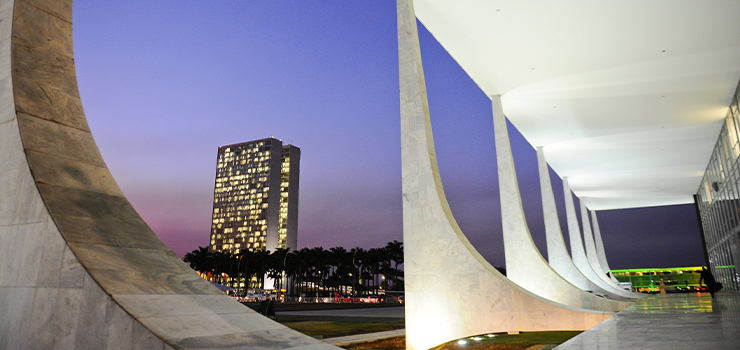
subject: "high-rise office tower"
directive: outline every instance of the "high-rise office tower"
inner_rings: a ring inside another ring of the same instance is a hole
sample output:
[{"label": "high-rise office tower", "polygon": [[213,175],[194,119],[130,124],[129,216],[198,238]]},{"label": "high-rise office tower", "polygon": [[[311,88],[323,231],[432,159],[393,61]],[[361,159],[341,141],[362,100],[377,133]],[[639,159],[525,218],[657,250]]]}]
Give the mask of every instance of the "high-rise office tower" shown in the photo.
[{"label": "high-rise office tower", "polygon": [[300,148],[290,145],[282,146],[282,141],[274,138],[267,138],[259,140],[219,147],[217,161],[210,246],[211,250],[235,253],[243,249],[264,249],[273,251],[277,248],[288,248],[292,250],[297,249],[297,230]]}]

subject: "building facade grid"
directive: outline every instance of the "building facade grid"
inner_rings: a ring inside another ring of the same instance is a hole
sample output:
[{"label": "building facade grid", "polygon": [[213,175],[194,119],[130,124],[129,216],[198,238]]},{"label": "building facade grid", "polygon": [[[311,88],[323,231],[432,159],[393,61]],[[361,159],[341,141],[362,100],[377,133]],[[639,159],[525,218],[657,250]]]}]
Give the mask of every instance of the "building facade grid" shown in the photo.
[{"label": "building facade grid", "polygon": [[739,85],[735,92],[729,109],[700,186],[695,197],[703,231],[706,252],[710,268],[718,281],[722,283],[725,289],[738,291],[740,286],[740,152],[740,107],[738,103]]},{"label": "building facade grid", "polygon": [[[298,175],[300,151],[297,147],[290,145],[283,146],[280,140],[271,138],[219,147],[217,161],[210,243],[210,250],[236,254],[242,249],[253,250],[273,250],[277,248],[295,249],[297,241],[297,219]],[[293,220],[296,225],[288,225]]]}]

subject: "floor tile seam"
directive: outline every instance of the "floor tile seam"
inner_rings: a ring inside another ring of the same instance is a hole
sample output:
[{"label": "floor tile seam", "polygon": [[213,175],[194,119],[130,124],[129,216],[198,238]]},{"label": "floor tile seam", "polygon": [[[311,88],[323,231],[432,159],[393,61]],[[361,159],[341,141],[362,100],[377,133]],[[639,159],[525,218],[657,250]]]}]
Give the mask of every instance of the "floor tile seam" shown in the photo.
[{"label": "floor tile seam", "polygon": [[[87,246],[100,246],[113,247],[126,248],[118,244],[95,243],[88,243],[82,242],[70,241],[71,243],[75,243],[75,245],[80,246],[82,245]],[[136,247],[135,247],[131,247],[133,248],[127,248],[128,249],[134,249],[145,250],[153,252],[173,252],[169,249],[159,248]]]},{"label": "floor tile seam", "polygon": [[[75,237],[71,238],[66,241],[77,245],[81,244],[92,245],[101,245],[118,247],[130,249],[136,249],[140,248],[144,249],[151,246],[151,244],[147,243],[136,244],[132,243],[122,244],[108,244],[104,242],[102,243],[97,241],[93,241],[79,240]],[[154,249],[157,250],[166,251],[163,249]]]},{"label": "floor tile seam", "polygon": [[649,324],[657,329],[667,328],[676,329],[684,329],[691,328],[689,329],[704,328],[713,328],[717,326],[718,322],[714,322],[710,323],[703,323],[681,324],[667,324],[663,323],[659,324]]},{"label": "floor tile seam", "polygon": [[[107,165],[101,155],[99,162],[92,162],[70,156],[65,153],[53,153],[29,146],[23,136],[22,141],[24,152],[32,151],[43,155],[47,155],[77,162],[98,167],[107,168]],[[24,112],[16,111],[16,114],[26,116],[35,119],[40,122],[46,122],[55,124],[64,128],[68,128],[88,134],[92,137],[91,131],[64,124],[54,120],[48,119]],[[19,120],[19,126],[18,128],[22,136],[25,135],[22,124]],[[86,148],[75,139],[74,138],[75,145],[82,146],[81,148]],[[99,154],[99,150],[96,146],[98,145],[93,145]]]},{"label": "floor tile seam", "polygon": [[[102,157],[99,163],[92,162],[83,160],[79,158],[74,158],[65,154],[45,152],[39,149],[27,146],[24,142],[23,148],[26,153],[30,152],[62,159],[91,166],[96,168],[108,170],[110,172]],[[56,187],[70,189],[87,192],[103,194],[113,197],[125,198],[125,195],[115,195],[107,193],[74,187],[68,186],[64,186],[54,183],[37,180],[34,175],[34,180],[38,183]],[[30,161],[28,161],[29,165],[33,166]],[[112,174],[109,178],[113,179]]]},{"label": "floor tile seam", "polygon": [[17,120],[16,119],[14,116],[13,118],[11,118],[5,121],[0,121],[0,126],[4,125],[5,124],[10,123]]},{"label": "floor tile seam", "polygon": [[167,294],[159,292],[160,293],[150,293],[146,292],[136,293],[119,293],[107,294],[110,296],[117,302],[116,296],[125,295],[129,296],[146,295],[150,296],[152,295],[175,296],[200,296],[205,295],[209,296],[220,295],[225,295],[223,294],[217,294],[212,292],[204,291],[192,291],[194,292],[183,293],[177,292],[179,293],[171,293]]},{"label": "floor tile seam", "polygon": [[[48,122],[64,128],[68,128],[88,134],[92,135],[92,130],[89,128],[84,128],[68,124],[55,119],[50,119],[33,112],[24,110],[22,105],[19,111],[17,104],[14,112],[18,115],[21,115],[36,119],[36,121],[41,123]],[[25,81],[29,81],[42,89],[47,88],[76,100],[80,100],[80,97],[69,94],[53,86],[42,84],[38,81],[34,79],[26,78]],[[72,118],[72,120],[79,120],[79,118]],[[46,91],[43,92],[46,96]],[[87,121],[83,119],[83,121]],[[86,127],[87,123],[85,123]]]},{"label": "floor tile seam", "polygon": [[[182,317],[197,317],[220,316],[247,315],[251,316],[260,315],[256,312],[252,313],[245,310],[244,311],[236,312],[221,313],[215,312],[210,312],[202,313],[204,312],[196,313],[179,314],[169,315],[154,315],[138,316],[135,318],[142,320],[167,319],[174,319]],[[210,309],[206,311],[211,311]]]},{"label": "floor tile seam", "polygon": [[[141,259],[133,259],[125,253],[127,251],[114,250],[109,253],[113,253],[103,258],[95,258],[94,255],[82,250],[70,243],[69,248],[83,267],[87,270],[110,271],[116,271],[139,272],[148,267],[163,265],[164,264],[154,263]],[[110,263],[97,266],[101,262],[109,262],[112,254],[127,263],[132,263],[135,265],[127,265],[123,266],[119,265],[114,266]],[[178,267],[175,260],[160,262],[167,263],[167,266]],[[181,270],[172,270],[171,273],[179,275],[188,271],[181,268]],[[166,253],[167,251],[163,250],[149,249],[149,253]],[[95,246],[101,246],[98,244],[92,244]],[[121,247],[119,246],[111,246],[114,247]]]},{"label": "floor tile seam", "polygon": [[[86,219],[97,221],[101,220],[124,224],[130,221],[129,220],[125,220],[115,215],[103,218],[91,216],[83,214],[69,213],[56,213],[51,213],[52,218],[58,216],[75,218]],[[34,181],[38,187],[39,184],[51,187],[63,189],[70,189],[76,191],[101,195],[110,197],[120,199],[126,204],[131,205],[124,193],[120,196],[75,188],[73,187],[61,186],[49,183],[37,181],[34,176]],[[48,191],[41,190],[39,187],[39,192],[44,201],[45,205],[47,203],[46,196]],[[146,225],[152,235],[157,235]],[[138,211],[137,213],[134,208],[133,212],[138,216]]]},{"label": "floor tile seam", "polygon": [[72,23],[71,21],[56,14],[44,9],[37,6],[31,3],[28,3],[28,6],[32,7],[36,9],[41,12],[43,12],[49,16],[52,17],[56,18],[71,25]]},{"label": "floor tile seam", "polygon": [[[199,339],[202,338],[211,338],[215,336],[223,336],[227,335],[240,336],[248,336],[256,334],[264,334],[275,331],[276,332],[285,330],[290,328],[283,326],[274,328],[257,330],[249,331],[242,329],[237,330],[239,331],[231,332],[209,333],[205,335],[199,335],[187,337],[169,338],[167,339],[168,343],[173,344],[177,344],[185,340]],[[310,337],[305,335],[299,339],[302,341],[310,340],[309,341],[313,340],[315,342],[303,344],[305,345],[322,344],[321,341]],[[229,322],[233,327],[239,327],[239,325]]]},{"label": "floor tile seam", "polygon": [[79,289],[81,290],[85,287],[81,286],[70,287],[56,286],[40,286],[38,285],[34,286],[16,285],[8,286],[4,285],[0,285],[0,289],[6,288],[21,289],[47,289],[52,290],[56,289],[63,290],[70,290]]},{"label": "floor tile seam", "polygon": [[[51,90],[70,99],[79,101],[79,105],[83,104],[75,81],[72,86],[69,84],[51,84],[46,80],[39,78],[36,72],[29,73],[28,71],[18,72],[17,68],[13,67],[11,75],[15,81],[19,81],[36,87],[40,89],[44,96],[43,101],[56,109],[60,108],[55,103],[60,101],[52,99],[47,90]],[[37,118],[84,131],[91,132],[85,118],[81,119],[87,129],[82,129],[73,125],[64,124],[54,119],[45,118],[28,111],[27,106],[37,106],[38,102],[28,95],[23,93],[18,93],[19,98],[25,99],[16,104],[16,112]],[[23,51],[27,53],[39,53],[35,56],[53,56],[50,60],[67,60],[71,62],[72,71],[71,75],[76,79],[74,57],[70,57],[65,53],[47,47],[35,46],[36,47],[26,46],[32,49]],[[11,40],[16,38],[30,43],[31,41],[23,37],[13,34]],[[71,120],[81,120],[73,115]],[[84,116],[84,110],[80,109],[81,112]],[[13,45],[13,50],[15,54],[15,45]],[[15,93],[15,84],[13,84],[14,90]],[[47,58],[44,62],[49,62]]]},{"label": "floor tile seam", "polygon": [[[38,78],[25,76],[22,81],[30,85],[34,85],[41,90],[45,99],[41,99],[55,109],[59,107],[54,103],[59,101],[51,98],[48,90],[51,90],[70,99],[79,101],[81,106],[81,97],[69,93],[62,87],[48,84]],[[29,116],[38,118],[55,123],[88,132],[90,132],[89,125],[87,125],[86,120],[83,120],[84,124],[83,128],[74,125],[66,124],[55,119],[49,119],[30,111],[23,107],[30,106],[37,106],[37,101],[32,101],[33,98],[23,93],[18,93],[19,97],[27,100],[19,102],[20,108],[16,108],[16,112]],[[60,54],[56,51],[47,49],[45,51]],[[63,53],[61,56],[68,59]],[[76,121],[80,119],[72,119]],[[26,101],[31,98],[31,101]]]},{"label": "floor tile seam", "polygon": [[[76,131],[79,131],[83,133],[92,135],[91,130],[78,127],[64,123],[54,119],[49,119],[31,112],[20,110],[16,107],[15,112],[18,115],[22,115],[31,118],[36,119],[38,123],[43,123],[48,122],[60,127],[72,129]],[[68,96],[72,96],[74,98],[78,98],[63,92],[59,92]],[[53,90],[60,91],[55,89]],[[13,119],[17,119],[17,117]]]},{"label": "floor tile seam", "polygon": [[[256,313],[257,312],[252,313],[245,310],[240,311],[228,312],[215,312],[208,308],[204,308],[208,312],[199,312],[171,314],[151,315],[142,316],[138,316],[138,319],[157,319],[168,318],[189,317],[218,316],[228,316],[245,314],[246,315],[260,315]],[[196,303],[192,304],[201,305]]]},{"label": "floor tile seam", "polygon": [[[69,53],[57,50],[46,45],[39,44],[29,39],[29,36],[24,33],[20,34],[14,31],[11,36],[11,58],[14,62],[16,51],[21,51],[22,53],[29,54],[36,56],[40,56],[44,58],[43,63],[49,63],[49,61],[61,58],[71,62],[72,74],[76,79],[74,52]],[[36,83],[44,81],[39,79],[37,74],[26,71],[19,72],[17,67],[12,67],[12,76],[24,81]],[[77,92],[78,96],[72,95],[66,93],[58,87],[44,84],[47,87],[52,88],[65,94],[79,99],[79,88],[70,89]],[[20,39],[23,43],[14,43]],[[61,84],[68,87],[71,84]],[[44,66],[43,64],[35,66],[38,67]],[[49,60],[48,56],[52,56]],[[20,47],[23,49],[16,49]]]},{"label": "floor tile seam", "polygon": [[[199,282],[195,278],[189,279],[177,278],[182,272],[147,274],[138,274],[143,269],[108,269],[84,268],[96,281],[100,281],[99,285],[105,290],[108,295],[126,294],[127,295],[215,295],[214,291],[209,292],[204,285],[192,285]],[[123,283],[119,275],[140,278],[141,284],[127,284]],[[161,281],[166,281],[168,283],[160,285],[152,284],[152,282]]]},{"label": "floor tile seam", "polygon": [[13,224],[0,224],[0,228],[8,227],[23,226],[30,225],[34,225],[43,224],[49,221],[48,219],[44,219],[46,220],[38,221],[34,221],[21,223]]}]

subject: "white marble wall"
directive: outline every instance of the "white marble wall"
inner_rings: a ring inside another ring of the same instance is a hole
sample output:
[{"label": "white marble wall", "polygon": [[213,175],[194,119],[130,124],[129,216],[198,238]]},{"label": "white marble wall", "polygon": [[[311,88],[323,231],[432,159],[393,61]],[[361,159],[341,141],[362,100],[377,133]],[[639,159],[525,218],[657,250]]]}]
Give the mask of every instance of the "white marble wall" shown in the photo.
[{"label": "white marble wall", "polygon": [[11,57],[11,29],[14,0],[0,0],[0,316],[0,349],[139,349],[143,348],[158,349],[170,348],[135,321],[108,297],[84,269],[66,244],[41,198],[27,163],[16,116],[10,65]]},{"label": "white marble wall", "polygon": [[492,332],[508,332],[554,330],[584,330],[611,316],[611,312],[591,311],[570,307],[541,298],[516,285],[496,271],[471,245],[457,225],[445,197],[437,166],[419,46],[416,20],[412,0],[398,0],[399,76],[400,80],[403,204],[406,304],[406,333],[407,349],[422,350],[444,342],[467,336]]},{"label": "white marble wall", "polygon": [[136,213],[118,188],[100,155],[87,125],[77,90],[72,49],[72,0],[0,0],[0,349],[299,349],[338,349],[292,330],[261,316],[223,294],[201,278],[163,244]]}]

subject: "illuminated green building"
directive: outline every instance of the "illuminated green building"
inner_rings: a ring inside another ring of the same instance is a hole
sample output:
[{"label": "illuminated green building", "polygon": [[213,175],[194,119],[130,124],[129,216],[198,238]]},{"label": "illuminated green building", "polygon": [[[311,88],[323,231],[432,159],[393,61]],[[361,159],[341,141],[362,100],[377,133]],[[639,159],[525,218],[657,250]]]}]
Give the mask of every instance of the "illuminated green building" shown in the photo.
[{"label": "illuminated green building", "polygon": [[665,268],[661,269],[657,268],[639,269],[612,270],[612,273],[619,282],[628,282],[632,283],[633,290],[637,292],[649,293],[658,291],[661,278],[666,286],[667,292],[693,292],[702,290],[702,285],[699,284],[702,267],[680,267],[678,268]]}]

